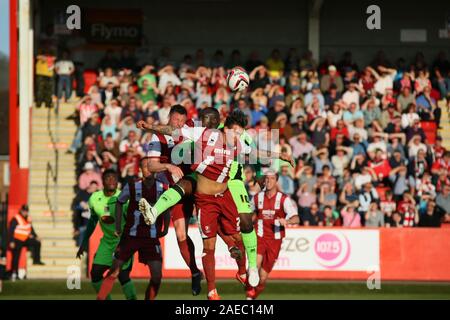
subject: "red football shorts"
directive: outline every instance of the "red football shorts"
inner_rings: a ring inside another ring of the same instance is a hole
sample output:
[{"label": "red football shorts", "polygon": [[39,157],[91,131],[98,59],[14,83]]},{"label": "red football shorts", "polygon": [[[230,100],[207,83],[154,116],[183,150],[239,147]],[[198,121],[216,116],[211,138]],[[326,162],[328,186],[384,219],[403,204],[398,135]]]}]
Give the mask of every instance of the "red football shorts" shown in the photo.
[{"label": "red football shorts", "polygon": [[139,255],[139,262],[145,264],[149,261],[162,261],[162,253],[160,244],[159,239],[145,238],[138,238],[129,236],[125,236],[121,238],[121,239],[116,249],[115,254],[116,259],[123,261],[128,261],[137,251]]},{"label": "red football shorts", "polygon": [[282,241],[281,239],[268,239],[257,237],[257,254],[262,256],[263,258],[261,267],[268,273],[271,272],[280,252]]},{"label": "red football shorts", "polygon": [[229,190],[226,190],[223,194],[215,196],[196,193],[195,196],[195,202],[198,214],[198,224],[202,238],[210,238],[216,236],[218,227],[220,225],[222,232],[227,235],[233,235],[240,232],[239,221],[239,215],[235,204]]},{"label": "red football shorts", "polygon": [[175,221],[179,219],[183,218],[188,222],[189,220],[192,216],[194,207],[194,203],[192,197],[184,197],[181,201],[171,208],[171,213],[172,221]]}]

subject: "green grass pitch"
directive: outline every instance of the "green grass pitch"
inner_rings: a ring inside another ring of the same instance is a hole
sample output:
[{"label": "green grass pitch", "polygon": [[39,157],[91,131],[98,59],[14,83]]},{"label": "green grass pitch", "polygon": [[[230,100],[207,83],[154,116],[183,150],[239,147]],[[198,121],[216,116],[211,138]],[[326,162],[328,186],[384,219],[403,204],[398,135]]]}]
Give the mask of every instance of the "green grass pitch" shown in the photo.
[{"label": "green grass pitch", "polygon": [[[450,283],[417,283],[381,282],[381,290],[369,290],[365,282],[299,281],[269,281],[265,291],[260,295],[260,300],[287,300],[294,299],[298,300],[319,299],[442,299],[450,300]],[[17,282],[3,281],[3,291],[0,294],[0,300],[7,299],[20,300],[24,299],[69,300],[95,300],[95,294],[88,280],[82,280],[81,289],[68,290],[65,280],[22,280]],[[184,300],[205,300],[206,284],[203,282],[203,290],[200,296],[193,297],[190,292],[190,282],[183,280],[174,280],[164,279],[157,299]],[[219,293],[224,300],[244,300],[245,296],[243,288],[237,281],[223,280],[217,283]],[[139,299],[143,299],[145,289],[147,284],[146,280],[134,280]],[[116,283],[112,293],[113,299],[124,300],[119,283]]]}]

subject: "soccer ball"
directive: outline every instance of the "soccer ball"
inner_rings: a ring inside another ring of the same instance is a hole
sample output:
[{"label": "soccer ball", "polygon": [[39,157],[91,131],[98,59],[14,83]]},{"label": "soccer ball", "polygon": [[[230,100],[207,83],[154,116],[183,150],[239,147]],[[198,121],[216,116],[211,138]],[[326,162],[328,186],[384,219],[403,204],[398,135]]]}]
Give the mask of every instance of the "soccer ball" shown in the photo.
[{"label": "soccer ball", "polygon": [[244,90],[248,87],[249,83],[249,76],[245,70],[241,67],[234,67],[228,72],[226,80],[228,86],[231,90],[232,91],[240,91]]}]

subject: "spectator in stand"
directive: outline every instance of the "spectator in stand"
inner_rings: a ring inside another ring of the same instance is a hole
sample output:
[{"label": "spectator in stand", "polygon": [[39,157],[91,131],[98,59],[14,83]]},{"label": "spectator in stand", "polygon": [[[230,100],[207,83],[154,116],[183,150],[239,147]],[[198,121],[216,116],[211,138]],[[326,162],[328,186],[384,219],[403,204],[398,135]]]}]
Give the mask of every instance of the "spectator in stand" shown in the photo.
[{"label": "spectator in stand", "polygon": [[266,64],[270,79],[280,80],[282,78],[285,67],[283,60],[281,59],[281,55],[280,50],[276,49],[272,51],[270,58],[266,60]]},{"label": "spectator in stand", "polygon": [[312,203],[310,209],[306,211],[301,220],[302,221],[304,226],[323,226],[324,215],[320,212],[317,203]]},{"label": "spectator in stand", "polygon": [[115,87],[119,87],[120,82],[118,77],[114,75],[113,68],[109,67],[107,67],[104,72],[101,72],[99,78],[99,86],[101,89],[105,89],[108,85],[112,84],[112,87],[117,88]]},{"label": "spectator in stand", "polygon": [[351,203],[350,205],[347,205],[343,207],[341,211],[341,215],[343,219],[343,227],[357,228],[362,226],[361,221],[361,217],[358,213],[355,208]]},{"label": "spectator in stand", "polygon": [[52,98],[54,93],[54,75],[55,63],[56,57],[51,54],[49,50],[41,50],[39,55],[36,58],[36,63],[35,67],[36,71],[36,107],[40,108],[42,105],[43,102],[47,108],[52,108],[53,106]]},{"label": "spectator in stand", "polygon": [[63,90],[64,88],[64,102],[70,99],[72,94],[72,74],[74,73],[75,69],[74,63],[69,59],[69,51],[63,51],[61,59],[56,62],[55,67],[55,71],[58,77],[57,91],[57,95],[58,99],[62,98]]},{"label": "spectator in stand", "polygon": [[111,81],[107,83],[104,89],[104,90],[101,91],[101,100],[103,105],[109,105],[113,99],[116,99],[118,95],[117,89],[115,87],[113,82]]},{"label": "spectator in stand", "polygon": [[328,65],[328,74],[325,75],[321,78],[320,83],[320,90],[325,93],[329,91],[332,84],[336,85],[336,91],[340,93],[344,92],[344,87],[343,83],[342,78],[337,71],[337,69],[334,65],[330,65],[329,67]]},{"label": "spectator in stand", "polygon": [[450,221],[450,184],[446,184],[448,185],[443,186],[442,191],[438,193],[438,194],[436,198],[436,203],[437,207],[445,216],[445,218],[446,222]]},{"label": "spectator in stand", "polygon": [[365,218],[365,226],[368,227],[383,227],[385,226],[384,215],[378,208],[378,206],[377,202],[372,202],[370,205],[369,211],[366,213]]},{"label": "spectator in stand", "polygon": [[433,120],[439,128],[440,124],[441,110],[437,104],[435,99],[431,97],[430,92],[431,94],[431,86],[427,86],[423,88],[423,94],[422,94],[416,98],[416,103],[418,110],[419,115],[421,119],[425,121],[429,121]]},{"label": "spectator in stand", "polygon": [[435,201],[430,201],[426,203],[425,213],[424,211],[424,213],[420,215],[418,225],[420,227],[441,227],[441,225],[445,212],[441,211],[436,205]]},{"label": "spectator in stand", "polygon": [[78,186],[80,190],[86,190],[93,181],[95,181],[100,189],[103,187],[102,183],[101,176],[99,173],[94,170],[94,166],[91,162],[87,162],[84,166],[83,168],[83,172],[80,176],[79,179]]},{"label": "spectator in stand", "polygon": [[294,183],[292,178],[289,174],[289,169],[286,165],[281,168],[281,175],[279,176],[278,183],[279,186],[281,191],[286,194],[291,196],[295,193],[294,187]]},{"label": "spectator in stand", "polygon": [[142,152],[142,148],[136,132],[137,131],[130,131],[126,139],[122,140],[119,146],[119,150],[121,153],[125,153],[131,148],[137,152],[139,154],[143,155]]},{"label": "spectator in stand", "polygon": [[73,218],[72,216],[73,228],[74,228],[73,235],[75,239],[77,246],[81,245],[87,226],[88,221],[90,217],[90,212],[88,204],[89,198],[92,194],[98,190],[98,185],[96,181],[92,181],[86,190],[79,190],[72,204]]}]

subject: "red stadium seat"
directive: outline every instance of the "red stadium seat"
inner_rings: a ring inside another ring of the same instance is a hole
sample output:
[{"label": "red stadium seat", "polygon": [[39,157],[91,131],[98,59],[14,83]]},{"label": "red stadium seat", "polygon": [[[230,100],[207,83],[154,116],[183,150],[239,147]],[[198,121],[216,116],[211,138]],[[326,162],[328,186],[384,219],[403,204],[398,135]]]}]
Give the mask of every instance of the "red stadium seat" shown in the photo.
[{"label": "red stadium seat", "polygon": [[94,70],[86,70],[85,72],[84,70],[83,77],[85,86],[84,87],[84,92],[86,95],[93,84],[94,86],[97,82],[97,72]]},{"label": "red stadium seat", "polygon": [[424,131],[425,134],[427,139],[427,144],[434,144],[436,140],[437,132],[437,126],[435,122],[431,121],[421,121],[421,126]]}]

